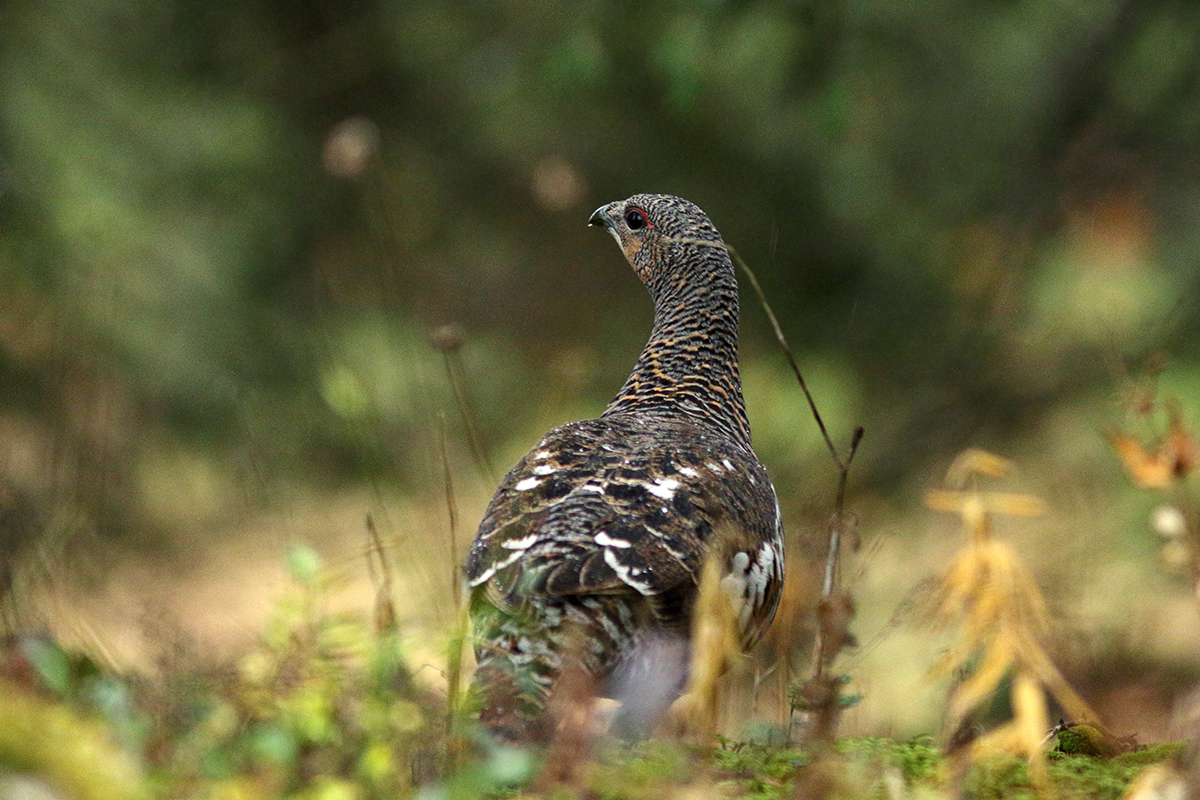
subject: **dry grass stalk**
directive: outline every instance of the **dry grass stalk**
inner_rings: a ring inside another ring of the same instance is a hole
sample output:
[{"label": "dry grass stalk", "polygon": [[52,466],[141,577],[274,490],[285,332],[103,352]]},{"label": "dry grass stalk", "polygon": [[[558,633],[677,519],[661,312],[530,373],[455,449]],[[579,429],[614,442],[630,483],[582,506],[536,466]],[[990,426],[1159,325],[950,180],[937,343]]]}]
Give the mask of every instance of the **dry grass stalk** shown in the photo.
[{"label": "dry grass stalk", "polygon": [[468,394],[460,352],[464,342],[464,334],[457,326],[445,325],[433,331],[430,337],[430,345],[443,354],[443,361],[448,381],[456,407],[463,424],[468,445],[482,476],[490,482],[495,482],[496,472],[489,458]]},{"label": "dry grass stalk", "polygon": [[[470,626],[469,611],[461,581],[461,570],[457,540],[457,521],[458,517],[448,443],[446,420],[444,414],[439,416],[439,439],[444,491],[447,515],[449,550],[449,566],[455,615],[450,638],[447,644],[447,710],[445,731],[448,743],[447,766],[453,766],[459,763],[465,752],[465,744],[461,739],[458,728],[459,719],[466,710],[462,684],[464,660]],[[442,348],[448,359],[448,349]],[[453,374],[449,372],[452,383]]]},{"label": "dry grass stalk", "polygon": [[535,784],[535,789],[545,791],[578,785],[581,772],[595,757],[597,744],[604,731],[604,726],[597,704],[599,686],[595,678],[585,667],[583,656],[587,646],[587,633],[576,626],[568,630],[562,657],[562,667],[549,700],[548,714],[554,725],[554,732],[546,752],[541,771]]},{"label": "dry grass stalk", "polygon": [[467,603],[459,603],[450,638],[447,644],[447,672],[446,724],[445,732],[448,743],[446,763],[448,768],[459,766],[466,753],[467,744],[463,739],[460,723],[463,717],[469,714],[467,693],[463,691],[462,679],[470,626]]},{"label": "dry grass stalk", "polygon": [[958,640],[930,671],[936,678],[956,673],[975,663],[969,675],[952,692],[945,720],[945,735],[954,735],[969,713],[993,695],[1007,675],[1012,674],[1011,697],[1014,719],[973,741],[969,755],[972,760],[1000,752],[1027,756],[1033,781],[1045,795],[1050,791],[1042,746],[1049,728],[1044,692],[1048,691],[1076,721],[1097,719],[1053,664],[1037,640],[1048,632],[1048,610],[1034,579],[1011,546],[994,538],[991,521],[995,515],[1029,517],[1040,515],[1045,508],[1041,500],[1030,495],[982,491],[975,486],[980,477],[1000,478],[1012,471],[1012,463],[980,450],[967,450],[956,459],[947,474],[946,488],[926,494],[927,507],[960,515],[969,540],[940,579],[933,596],[933,619],[938,630],[959,629]]},{"label": "dry grass stalk", "polygon": [[376,633],[381,635],[394,634],[398,629],[393,592],[394,580],[391,567],[381,538],[372,515],[368,514],[364,520],[368,539],[366,557],[369,578],[375,590],[374,621]]},{"label": "dry grass stalk", "polygon": [[709,746],[715,740],[721,677],[740,661],[741,651],[736,627],[734,602],[740,601],[740,594],[733,598],[723,585],[718,559],[709,557],[703,569],[697,602],[693,611],[689,681],[685,693],[674,705],[671,715],[687,737],[704,746]]}]

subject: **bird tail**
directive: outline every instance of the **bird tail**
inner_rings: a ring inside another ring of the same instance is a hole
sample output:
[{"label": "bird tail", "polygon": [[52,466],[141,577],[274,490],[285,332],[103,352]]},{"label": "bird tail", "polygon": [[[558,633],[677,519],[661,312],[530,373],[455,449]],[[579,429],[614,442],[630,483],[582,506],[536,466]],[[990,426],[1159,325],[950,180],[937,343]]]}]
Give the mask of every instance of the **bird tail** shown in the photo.
[{"label": "bird tail", "polygon": [[600,723],[593,715],[595,698],[603,696],[619,700],[622,706],[612,722],[616,733],[627,739],[640,739],[655,727],[687,681],[688,653],[686,632],[664,629],[636,634],[630,631],[636,613],[616,598],[606,598],[607,602],[543,604],[514,611],[497,608],[482,592],[474,598],[471,611],[477,667],[471,686],[471,698],[482,726],[502,741],[517,744],[550,742],[561,722],[590,729]]},{"label": "bird tail", "polygon": [[481,725],[501,740],[511,743],[543,743],[549,741],[554,731],[554,721],[549,713],[550,693],[562,669],[562,660],[557,640],[546,627],[545,622],[530,614],[514,613],[499,609],[483,598],[478,598],[471,609],[477,666],[471,685],[471,703],[478,711]]}]

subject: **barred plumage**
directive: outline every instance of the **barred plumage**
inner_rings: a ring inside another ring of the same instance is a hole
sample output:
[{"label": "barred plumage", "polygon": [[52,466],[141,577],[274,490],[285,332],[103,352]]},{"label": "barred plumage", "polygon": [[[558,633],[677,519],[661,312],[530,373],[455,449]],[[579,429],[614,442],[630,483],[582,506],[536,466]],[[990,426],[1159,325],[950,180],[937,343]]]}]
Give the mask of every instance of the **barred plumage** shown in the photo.
[{"label": "barred plumage", "polygon": [[737,366],[738,308],[735,274],[719,234],[701,210],[683,199],[662,195],[639,195],[599,208],[589,222],[608,228],[654,299],[655,318],[651,336],[626,384],[599,418],[568,424],[551,431],[505,477],[486,511],[466,564],[478,667],[473,683],[484,725],[507,740],[545,740],[554,728],[546,707],[568,651],[574,654],[603,694],[625,700],[623,715],[627,731],[645,728],[676,698],[686,679],[690,613],[705,559],[719,559],[745,648],[756,641],[773,616],[783,581],[783,548],[779,509],[772,485],[753,452]]}]

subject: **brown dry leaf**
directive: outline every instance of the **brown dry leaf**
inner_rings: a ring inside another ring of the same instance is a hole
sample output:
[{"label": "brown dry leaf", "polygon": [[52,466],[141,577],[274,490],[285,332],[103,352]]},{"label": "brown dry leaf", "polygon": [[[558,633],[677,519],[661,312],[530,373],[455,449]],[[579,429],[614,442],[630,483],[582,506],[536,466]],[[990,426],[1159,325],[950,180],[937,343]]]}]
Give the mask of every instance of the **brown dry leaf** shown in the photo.
[{"label": "brown dry leaf", "polygon": [[1177,478],[1184,478],[1194,470],[1200,460],[1200,447],[1191,431],[1184,425],[1177,411],[1172,411],[1169,428],[1161,451],[1170,462],[1173,473]]},{"label": "brown dry leaf", "polygon": [[857,641],[849,629],[849,625],[855,614],[855,607],[851,595],[844,590],[835,590],[828,597],[822,598],[817,607],[818,624],[825,647],[830,659],[843,649],[856,646]]},{"label": "brown dry leaf", "polygon": [[1134,482],[1140,489],[1159,490],[1168,488],[1176,481],[1185,477],[1192,472],[1200,461],[1200,447],[1191,431],[1184,425],[1177,411],[1170,412],[1170,422],[1166,435],[1149,449],[1130,435],[1120,432],[1109,433],[1108,439]]},{"label": "brown dry leaf", "polygon": [[1173,474],[1170,463],[1157,452],[1148,452],[1135,438],[1123,433],[1116,432],[1108,434],[1109,441],[1128,472],[1135,485],[1142,489],[1153,490],[1168,488],[1172,482]]}]

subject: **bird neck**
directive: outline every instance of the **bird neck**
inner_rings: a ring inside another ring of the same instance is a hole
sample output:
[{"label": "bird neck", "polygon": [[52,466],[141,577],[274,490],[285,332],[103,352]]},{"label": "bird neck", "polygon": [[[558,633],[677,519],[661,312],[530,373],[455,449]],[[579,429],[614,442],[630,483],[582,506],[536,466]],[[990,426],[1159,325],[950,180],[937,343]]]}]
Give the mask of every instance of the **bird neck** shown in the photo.
[{"label": "bird neck", "polygon": [[655,303],[655,319],[651,335],[626,383],[605,411],[605,415],[635,412],[686,418],[712,428],[749,447],[750,431],[742,394],[737,358],[739,316],[737,284],[725,249],[706,247],[699,252],[671,253],[693,269],[679,269],[648,286]]}]

